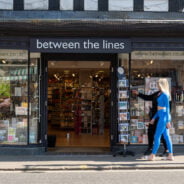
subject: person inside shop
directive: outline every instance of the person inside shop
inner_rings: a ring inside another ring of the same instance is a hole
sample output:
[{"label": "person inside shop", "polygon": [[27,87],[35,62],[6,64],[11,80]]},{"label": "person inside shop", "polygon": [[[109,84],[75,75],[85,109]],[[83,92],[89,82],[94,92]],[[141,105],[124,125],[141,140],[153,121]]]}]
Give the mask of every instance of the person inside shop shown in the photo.
[{"label": "person inside shop", "polygon": [[[156,113],[157,111],[157,98],[160,92],[161,91],[154,92],[153,94],[149,95],[147,95],[140,93],[136,90],[132,90],[132,93],[137,96],[146,101],[152,101],[152,109],[151,107],[149,113],[150,121]],[[148,138],[148,147],[144,153],[144,155],[150,155],[152,151],[154,138],[156,128],[158,120],[158,118],[157,118],[154,123],[155,124],[150,124],[146,125],[148,126],[148,134],[147,132]],[[164,138],[162,134],[161,139],[162,142],[164,147],[164,151],[162,155],[161,156],[167,155],[168,153],[168,151],[165,139]]]},{"label": "person inside shop", "polygon": [[148,159],[148,160],[152,161],[155,160],[155,156],[157,152],[160,145],[160,140],[163,133],[164,138],[166,142],[169,153],[168,152],[167,160],[174,160],[173,153],[173,148],[171,140],[169,133],[169,128],[171,128],[171,124],[170,103],[171,98],[169,90],[169,85],[167,79],[163,78],[160,78],[158,81],[157,85],[160,92],[158,95],[157,100],[157,111],[150,122],[150,124],[154,124],[156,119],[158,118],[157,126],[156,129],[154,137],[154,143],[152,152]]}]

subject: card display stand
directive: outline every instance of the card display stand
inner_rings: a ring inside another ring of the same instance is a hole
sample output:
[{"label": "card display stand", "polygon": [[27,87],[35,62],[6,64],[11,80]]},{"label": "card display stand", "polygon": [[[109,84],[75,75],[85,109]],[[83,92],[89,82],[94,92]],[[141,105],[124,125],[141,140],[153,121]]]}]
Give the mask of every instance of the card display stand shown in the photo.
[{"label": "card display stand", "polygon": [[[115,156],[118,154],[122,154],[123,156],[130,155],[134,156],[134,154],[132,151],[128,151],[126,148],[129,143],[129,125],[130,121],[129,106],[129,82],[125,75],[124,76],[124,71],[120,66],[118,69],[118,80],[117,84],[118,92],[118,130],[118,144],[120,148],[121,149],[112,154]],[[122,73],[120,72],[123,71]]]}]

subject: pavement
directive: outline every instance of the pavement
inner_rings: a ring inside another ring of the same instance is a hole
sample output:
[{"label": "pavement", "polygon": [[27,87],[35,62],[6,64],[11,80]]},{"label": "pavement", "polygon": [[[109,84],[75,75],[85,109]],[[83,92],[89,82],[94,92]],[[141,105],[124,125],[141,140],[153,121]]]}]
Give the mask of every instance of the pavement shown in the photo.
[{"label": "pavement", "polygon": [[165,169],[184,169],[184,155],[181,154],[175,155],[175,161],[169,161],[162,157],[156,157],[156,161],[149,161],[141,154],[133,156],[127,156],[117,155],[115,158],[111,155],[72,155],[50,155],[42,154],[44,155],[15,156],[0,156],[0,171],[52,171],[75,170],[134,170]]}]

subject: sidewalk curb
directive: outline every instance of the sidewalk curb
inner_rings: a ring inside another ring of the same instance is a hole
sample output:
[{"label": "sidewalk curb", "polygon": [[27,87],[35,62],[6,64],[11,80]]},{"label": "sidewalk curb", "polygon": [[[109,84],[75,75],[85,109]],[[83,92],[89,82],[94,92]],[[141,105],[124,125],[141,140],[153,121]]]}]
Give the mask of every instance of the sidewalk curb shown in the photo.
[{"label": "sidewalk curb", "polygon": [[87,167],[81,166],[79,167],[69,167],[51,168],[4,168],[0,169],[0,171],[93,171],[91,170],[97,171],[118,170],[169,170],[171,169],[180,170],[184,169],[184,166],[178,166],[180,167],[174,166],[170,167],[166,166],[156,167],[151,166],[145,167],[136,167],[122,166],[124,167],[119,166],[113,167],[114,166],[102,167]]}]

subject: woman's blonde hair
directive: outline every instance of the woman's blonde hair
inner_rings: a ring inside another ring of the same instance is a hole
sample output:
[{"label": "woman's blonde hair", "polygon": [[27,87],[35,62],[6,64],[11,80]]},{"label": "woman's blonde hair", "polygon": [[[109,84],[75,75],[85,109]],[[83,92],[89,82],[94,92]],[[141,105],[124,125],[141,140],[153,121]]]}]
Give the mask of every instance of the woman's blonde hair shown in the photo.
[{"label": "woman's blonde hair", "polygon": [[158,84],[160,88],[160,90],[168,95],[169,95],[170,99],[171,99],[170,93],[168,80],[165,78],[161,78],[158,80]]}]

